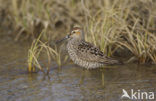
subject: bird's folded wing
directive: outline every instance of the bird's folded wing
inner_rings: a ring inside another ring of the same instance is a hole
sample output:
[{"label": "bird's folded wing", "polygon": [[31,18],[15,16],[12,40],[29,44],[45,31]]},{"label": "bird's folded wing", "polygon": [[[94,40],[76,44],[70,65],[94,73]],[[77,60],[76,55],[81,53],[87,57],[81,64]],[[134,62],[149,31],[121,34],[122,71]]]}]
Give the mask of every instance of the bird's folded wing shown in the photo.
[{"label": "bird's folded wing", "polygon": [[77,50],[77,54],[79,57],[81,59],[85,61],[94,62],[101,62],[101,63],[107,60],[108,57],[105,55],[104,54],[101,50],[100,52],[100,49],[99,49],[93,45],[87,42],[84,42],[84,41],[80,43],[77,48],[79,48]]}]

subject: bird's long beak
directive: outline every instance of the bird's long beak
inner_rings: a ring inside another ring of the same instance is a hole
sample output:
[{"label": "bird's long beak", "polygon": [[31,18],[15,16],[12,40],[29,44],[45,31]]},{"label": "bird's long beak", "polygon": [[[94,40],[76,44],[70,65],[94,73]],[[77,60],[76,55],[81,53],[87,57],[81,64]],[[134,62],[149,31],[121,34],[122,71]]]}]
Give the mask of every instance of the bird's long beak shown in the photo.
[{"label": "bird's long beak", "polygon": [[69,38],[69,35],[66,36],[60,40],[57,40],[56,43],[57,44]]}]

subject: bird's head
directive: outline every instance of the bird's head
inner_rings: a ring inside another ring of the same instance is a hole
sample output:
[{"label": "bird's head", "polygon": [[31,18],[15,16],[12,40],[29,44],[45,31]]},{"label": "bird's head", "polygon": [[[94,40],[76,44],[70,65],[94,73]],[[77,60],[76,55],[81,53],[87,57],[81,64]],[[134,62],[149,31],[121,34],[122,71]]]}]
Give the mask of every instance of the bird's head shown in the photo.
[{"label": "bird's head", "polygon": [[69,40],[73,39],[77,39],[80,40],[84,39],[83,32],[83,31],[80,27],[74,26],[76,27],[73,27],[72,31],[62,39],[57,42],[61,42],[67,39]]},{"label": "bird's head", "polygon": [[67,35],[70,39],[82,39],[83,37],[82,33],[83,35],[83,33],[81,28],[79,27],[74,27],[70,33],[71,34]]}]

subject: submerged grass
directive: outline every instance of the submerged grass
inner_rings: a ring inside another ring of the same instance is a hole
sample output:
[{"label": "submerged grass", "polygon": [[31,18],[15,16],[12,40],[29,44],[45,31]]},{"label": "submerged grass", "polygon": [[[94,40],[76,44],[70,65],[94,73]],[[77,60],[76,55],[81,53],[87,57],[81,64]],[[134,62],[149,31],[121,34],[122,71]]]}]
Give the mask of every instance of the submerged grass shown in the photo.
[{"label": "submerged grass", "polygon": [[[69,31],[74,24],[80,24],[84,29],[85,35],[85,39],[90,42],[91,42],[101,49],[103,52],[109,56],[116,55],[116,53],[123,55],[126,59],[128,56],[128,62],[137,62],[142,64],[147,63],[152,63],[156,64],[156,1],[152,0],[135,0],[137,1],[131,0],[97,0],[99,1],[93,0],[91,3],[90,0],[45,0],[36,0],[38,1],[30,0],[12,0],[5,3],[11,5],[8,9],[8,15],[11,23],[13,23],[13,28],[16,33],[15,36],[16,41],[20,39],[25,35],[25,39],[30,38],[36,39],[33,43],[31,49],[29,50],[29,54],[28,63],[29,67],[33,67],[32,64],[34,64],[41,69],[37,60],[42,50],[46,51],[49,60],[50,62],[52,57],[56,61],[59,66],[62,64],[62,59],[61,50],[58,50],[55,45],[52,49],[48,44],[48,40],[55,40],[65,35],[66,32]],[[47,30],[44,34],[37,39],[38,37],[43,30]],[[29,68],[29,71],[34,71],[34,68]],[[6,4],[3,2],[4,6]]]},{"label": "submerged grass", "polygon": [[43,48],[41,48],[38,46],[39,40],[41,38],[37,38],[39,39],[34,40],[31,47],[28,52],[28,72],[35,72],[35,66],[39,68],[39,69],[43,71],[43,70],[39,63],[37,59],[38,59],[39,56],[41,51],[42,51]]},{"label": "submerged grass", "polygon": [[28,72],[35,72],[35,67],[38,67],[43,73],[44,71],[38,60],[38,59],[41,54],[41,52],[42,52],[44,47],[41,47],[40,43],[40,39],[43,33],[41,33],[39,37],[33,41],[31,47],[28,52]]},{"label": "submerged grass", "polygon": [[[68,57],[66,56],[63,58],[62,56],[61,58],[62,51],[59,49],[58,48],[55,44],[56,43],[52,43],[55,45],[51,46],[50,46],[48,42],[42,42],[40,39],[43,34],[45,34],[45,32],[42,32],[37,39],[34,40],[32,44],[30,50],[29,48],[28,57],[28,72],[35,72],[35,69],[36,67],[44,73],[45,73],[49,74],[51,63],[52,61],[56,61],[56,62],[59,68],[60,67],[61,67],[62,64],[66,63]],[[44,69],[45,69],[44,67],[43,69],[43,65],[42,67],[39,60],[39,58],[41,55],[42,54],[43,54],[46,53],[48,62],[48,64],[47,62],[48,66],[46,66],[46,70],[47,71],[46,73]],[[63,60],[62,62],[62,57],[63,59]]]}]

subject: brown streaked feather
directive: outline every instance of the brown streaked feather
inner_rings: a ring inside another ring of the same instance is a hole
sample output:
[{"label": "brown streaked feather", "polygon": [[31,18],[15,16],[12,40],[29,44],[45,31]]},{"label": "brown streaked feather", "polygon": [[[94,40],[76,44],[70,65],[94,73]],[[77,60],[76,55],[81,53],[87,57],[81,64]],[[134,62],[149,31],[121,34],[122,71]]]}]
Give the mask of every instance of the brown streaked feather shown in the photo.
[{"label": "brown streaked feather", "polygon": [[101,51],[99,51],[101,50],[90,43],[83,41],[78,45],[77,54],[78,56],[82,56],[80,57],[79,58],[85,61],[93,62],[97,62],[103,64],[118,64],[119,62],[119,61],[112,58],[108,57]]},{"label": "brown streaked feather", "polygon": [[104,59],[102,58],[106,57],[106,55],[104,55],[104,53],[98,49],[98,48],[91,44],[87,42],[83,41],[78,45],[77,54],[78,56],[82,56],[80,58],[86,61],[95,62],[99,62],[99,60]]}]

